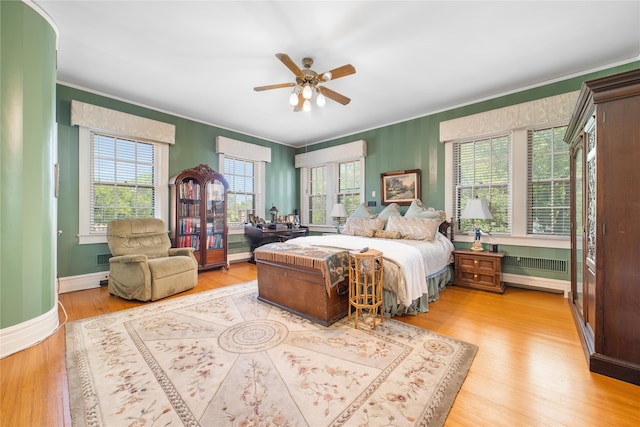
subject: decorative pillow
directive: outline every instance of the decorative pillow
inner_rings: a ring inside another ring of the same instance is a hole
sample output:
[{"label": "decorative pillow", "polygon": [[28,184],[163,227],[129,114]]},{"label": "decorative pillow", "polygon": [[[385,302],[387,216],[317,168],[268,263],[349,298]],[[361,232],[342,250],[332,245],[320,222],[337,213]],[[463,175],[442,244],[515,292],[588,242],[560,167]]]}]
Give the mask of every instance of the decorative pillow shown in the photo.
[{"label": "decorative pillow", "polygon": [[380,230],[384,227],[385,221],[380,219],[358,218],[348,218],[344,227],[343,234],[350,235],[365,236],[368,232],[368,230]]},{"label": "decorative pillow", "polygon": [[349,217],[350,218],[364,218],[371,219],[376,218],[376,216],[368,207],[365,203],[361,203],[358,207]]},{"label": "decorative pillow", "polygon": [[386,221],[390,216],[401,216],[399,205],[396,203],[392,203],[386,207],[378,214],[377,219],[381,219]]},{"label": "decorative pillow", "polygon": [[369,238],[375,237],[375,233],[381,230],[378,230],[371,228],[369,229],[365,229],[361,230],[359,229],[355,230],[354,234],[355,236],[364,237],[371,237]]},{"label": "decorative pillow", "polygon": [[408,209],[404,216],[407,217],[425,218],[436,219],[441,219],[441,214],[433,208],[426,209],[421,201],[417,199],[414,199]]},{"label": "decorative pillow", "polygon": [[404,239],[417,240],[433,241],[435,237],[441,222],[439,218],[437,219],[408,217],[390,217],[387,224],[386,231],[396,231],[400,233]]},{"label": "decorative pillow", "polygon": [[401,233],[397,231],[381,230],[374,230],[374,232],[373,237],[387,239],[401,239],[402,237]]}]

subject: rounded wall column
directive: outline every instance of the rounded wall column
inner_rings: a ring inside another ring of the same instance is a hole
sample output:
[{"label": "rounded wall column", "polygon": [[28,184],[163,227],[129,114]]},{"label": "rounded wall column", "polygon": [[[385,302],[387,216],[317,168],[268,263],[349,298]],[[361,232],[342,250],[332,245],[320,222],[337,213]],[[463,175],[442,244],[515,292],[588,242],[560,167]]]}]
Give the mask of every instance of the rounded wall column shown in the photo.
[{"label": "rounded wall column", "polygon": [[1,101],[0,120],[0,358],[30,346],[48,336],[58,327],[57,295],[55,283],[56,261],[56,231],[55,165],[57,157],[55,111],[57,32],[52,23],[34,5],[18,1],[0,1],[0,97]]}]

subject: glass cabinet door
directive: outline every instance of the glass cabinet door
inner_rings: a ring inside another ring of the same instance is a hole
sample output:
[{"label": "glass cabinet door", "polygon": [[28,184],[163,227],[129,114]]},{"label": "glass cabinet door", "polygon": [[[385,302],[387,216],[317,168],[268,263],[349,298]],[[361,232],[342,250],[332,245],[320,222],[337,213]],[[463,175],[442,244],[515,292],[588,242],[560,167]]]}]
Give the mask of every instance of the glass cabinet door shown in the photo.
[{"label": "glass cabinet door", "polygon": [[583,214],[583,178],[583,148],[580,146],[575,150],[573,160],[575,173],[574,176],[575,205],[574,234],[575,248],[573,252],[575,267],[575,287],[573,294],[574,303],[584,318],[584,301],[583,264],[583,237],[584,233]]},{"label": "glass cabinet door", "polygon": [[190,178],[186,178],[179,183],[178,216],[177,241],[174,243],[179,247],[193,247],[196,251],[200,250],[200,232],[201,186],[198,181]]},{"label": "glass cabinet door", "polygon": [[226,220],[225,207],[225,189],[223,183],[217,180],[207,183],[207,189],[206,193],[207,197],[206,218],[207,225],[206,246],[207,250],[222,249],[226,246],[225,237]]}]

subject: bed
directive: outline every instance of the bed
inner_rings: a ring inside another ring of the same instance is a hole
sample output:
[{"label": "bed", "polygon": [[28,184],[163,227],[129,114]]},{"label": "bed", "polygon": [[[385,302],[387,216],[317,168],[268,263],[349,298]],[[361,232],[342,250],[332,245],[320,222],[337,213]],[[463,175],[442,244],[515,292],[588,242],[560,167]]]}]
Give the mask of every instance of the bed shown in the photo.
[{"label": "bed", "polygon": [[366,247],[382,251],[385,259],[383,275],[383,310],[386,317],[404,314],[415,314],[428,311],[428,304],[439,299],[439,292],[450,282],[453,245],[447,234],[451,224],[444,219],[444,212],[426,209],[418,203],[420,216],[406,216],[412,212],[410,208],[404,216],[397,214],[387,217],[370,215],[363,218],[349,218],[342,234],[301,237],[283,242],[267,244],[256,249],[255,254],[258,277],[259,299],[326,326],[333,323],[346,315],[348,310],[348,252]]}]

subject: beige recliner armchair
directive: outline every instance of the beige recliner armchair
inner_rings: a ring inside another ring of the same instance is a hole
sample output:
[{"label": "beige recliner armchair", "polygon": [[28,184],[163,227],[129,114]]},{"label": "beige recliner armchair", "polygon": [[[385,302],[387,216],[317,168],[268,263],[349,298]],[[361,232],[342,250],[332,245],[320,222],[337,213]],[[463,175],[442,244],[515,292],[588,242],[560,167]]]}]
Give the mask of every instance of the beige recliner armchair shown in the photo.
[{"label": "beige recliner armchair", "polygon": [[193,288],[198,280],[198,265],[193,248],[171,248],[171,244],[164,221],[156,218],[114,220],[108,224],[107,239],[109,248],[113,256],[110,260],[110,274],[108,282],[109,293],[127,299],[134,299],[142,301],[157,300]]}]

